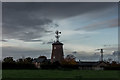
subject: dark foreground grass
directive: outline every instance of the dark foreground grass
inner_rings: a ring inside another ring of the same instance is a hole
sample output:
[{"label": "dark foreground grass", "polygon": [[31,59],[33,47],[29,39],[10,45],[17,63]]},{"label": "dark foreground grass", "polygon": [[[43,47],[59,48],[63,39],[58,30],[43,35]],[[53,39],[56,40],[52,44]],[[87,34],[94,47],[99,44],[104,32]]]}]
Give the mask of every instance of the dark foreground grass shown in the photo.
[{"label": "dark foreground grass", "polygon": [[120,71],[104,71],[98,70],[100,71],[90,70],[3,70],[2,79],[5,80],[120,80],[120,79],[119,75]]}]

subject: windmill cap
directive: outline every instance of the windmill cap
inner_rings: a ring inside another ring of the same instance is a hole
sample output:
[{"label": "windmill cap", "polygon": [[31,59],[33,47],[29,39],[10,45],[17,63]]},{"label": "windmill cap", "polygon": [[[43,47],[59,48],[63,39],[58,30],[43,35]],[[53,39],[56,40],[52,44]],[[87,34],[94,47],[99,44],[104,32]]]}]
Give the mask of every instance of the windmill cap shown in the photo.
[{"label": "windmill cap", "polygon": [[58,41],[56,42],[55,42],[51,45],[63,45],[63,43],[61,43]]}]

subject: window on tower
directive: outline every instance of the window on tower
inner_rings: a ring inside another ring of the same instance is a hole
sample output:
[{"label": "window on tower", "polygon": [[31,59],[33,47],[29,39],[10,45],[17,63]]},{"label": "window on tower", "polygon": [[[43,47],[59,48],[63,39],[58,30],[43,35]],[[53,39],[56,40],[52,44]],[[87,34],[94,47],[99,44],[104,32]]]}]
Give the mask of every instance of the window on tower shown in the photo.
[{"label": "window on tower", "polygon": [[53,48],[56,49],[56,47]]}]

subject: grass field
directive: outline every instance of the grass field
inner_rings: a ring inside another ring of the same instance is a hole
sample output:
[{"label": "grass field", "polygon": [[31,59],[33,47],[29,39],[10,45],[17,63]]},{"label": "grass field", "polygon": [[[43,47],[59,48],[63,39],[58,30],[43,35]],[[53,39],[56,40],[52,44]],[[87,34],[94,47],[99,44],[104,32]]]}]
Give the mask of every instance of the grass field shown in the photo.
[{"label": "grass field", "polygon": [[2,79],[5,80],[19,80],[17,79],[21,80],[25,79],[25,80],[29,79],[28,80],[32,79],[32,80],[34,79],[35,80],[39,79],[37,80],[45,80],[43,79],[47,80],[51,80],[49,79],[54,80],[62,80],[60,79],[64,80],[63,79],[67,80],[68,78],[68,80],[72,79],[73,80],[78,80],[76,79],[81,80],[86,80],[84,79],[88,80],[92,79],[91,80],[95,79],[93,80],[99,80],[97,79],[102,80],[108,80],[106,79],[111,80],[120,80],[120,76],[119,78],[120,74],[119,76],[120,71],[103,71],[99,70],[101,71],[87,70],[3,70]]}]

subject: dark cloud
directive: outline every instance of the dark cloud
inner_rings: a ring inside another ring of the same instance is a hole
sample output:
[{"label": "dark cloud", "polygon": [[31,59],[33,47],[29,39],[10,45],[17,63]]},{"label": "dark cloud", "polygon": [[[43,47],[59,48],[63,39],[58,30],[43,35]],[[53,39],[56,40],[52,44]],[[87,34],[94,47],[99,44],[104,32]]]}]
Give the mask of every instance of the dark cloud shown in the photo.
[{"label": "dark cloud", "polygon": [[52,33],[54,31],[51,31],[45,30],[46,33]]},{"label": "dark cloud", "polygon": [[47,43],[43,42],[42,42],[43,45]]},{"label": "dark cloud", "polygon": [[114,50],[113,55],[118,56],[120,56],[120,51],[115,51]]},{"label": "dark cloud", "polygon": [[52,44],[54,42],[50,41],[48,42],[46,43],[48,44]]},{"label": "dark cloud", "polygon": [[[60,3],[62,2],[57,3],[56,1],[56,3],[54,2],[48,3],[50,2],[36,2],[38,3],[32,2],[28,2],[30,3],[24,2],[25,3],[21,2],[23,3],[18,2],[20,3],[14,3],[10,2],[12,3],[3,3],[3,9],[6,8],[8,8],[5,10],[15,12],[17,11],[18,13],[20,12],[22,13],[23,11],[27,13],[29,12],[32,13],[36,12],[40,12],[39,15],[42,16],[40,15],[44,16],[48,16],[51,17],[49,16],[56,18],[54,17],[59,18],[61,18],[59,17],[64,18],[69,17],[77,15],[82,14],[93,11],[107,9],[105,8],[111,7],[115,7],[113,6],[117,4],[117,1],[116,3],[114,2],[112,3],[108,2],[104,3],[106,2],[100,2],[102,3],[98,2],[94,3],[90,2],[92,3],[88,2],[80,2],[74,3],[76,2],[72,3],[71,2],[69,3],[70,2],[65,3],[67,2],[64,2]],[[9,14],[8,12],[7,14]]]},{"label": "dark cloud", "polygon": [[23,18],[18,18],[17,20],[15,16],[15,18],[13,17],[12,19],[12,16],[10,20],[6,18],[3,18],[3,38],[7,38],[6,37],[8,38],[19,39],[24,41],[33,39],[41,37],[46,33],[48,33],[51,31],[47,32],[49,31],[46,32],[46,29],[49,30],[50,26],[49,28],[50,23],[52,23],[52,20],[46,19],[32,19],[28,16],[27,16]]},{"label": "dark cloud", "polygon": [[72,54],[77,54],[77,51],[73,51]]},{"label": "dark cloud", "polygon": [[8,2],[3,2],[2,7],[3,21],[2,19],[3,27],[3,39],[17,39],[25,41],[28,41],[37,38],[39,38],[46,35],[46,33],[51,33],[52,31],[48,29],[51,29],[54,25],[54,28],[59,26],[58,24],[54,23],[54,20],[58,19],[62,19],[71,17],[79,15],[90,12],[99,10],[104,10],[108,8],[112,7],[118,3],[87,3],[89,2],[83,3],[50,3],[36,2],[38,3],[28,2],[30,3],[25,2],[21,2],[17,3],[13,2],[7,3]]},{"label": "dark cloud", "polygon": [[[29,40],[24,40],[24,42],[42,42],[42,40],[37,39],[39,40],[33,40],[27,39]],[[21,38],[20,40],[22,40]]]},{"label": "dark cloud", "polygon": [[55,27],[59,27],[59,25],[57,24],[55,24]]},{"label": "dark cloud", "polygon": [[4,42],[8,42],[8,40],[2,39],[4,40],[0,40],[0,41]]},{"label": "dark cloud", "polygon": [[45,44],[52,44],[53,42],[54,41],[50,41],[46,42],[44,41],[42,42],[43,46]]}]

